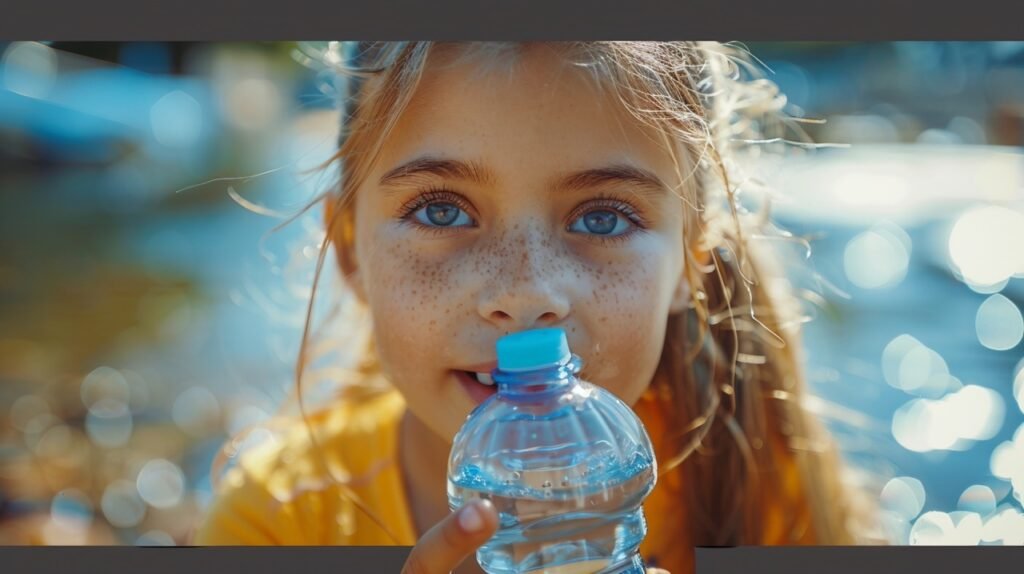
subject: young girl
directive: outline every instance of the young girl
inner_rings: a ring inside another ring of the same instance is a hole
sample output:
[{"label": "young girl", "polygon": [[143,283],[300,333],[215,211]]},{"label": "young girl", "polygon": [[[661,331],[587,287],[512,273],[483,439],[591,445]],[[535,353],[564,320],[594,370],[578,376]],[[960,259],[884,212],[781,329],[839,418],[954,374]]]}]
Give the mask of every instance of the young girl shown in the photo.
[{"label": "young girl", "polygon": [[[771,270],[768,252],[750,238],[768,229],[766,220],[743,211],[736,195],[741,179],[735,152],[773,127],[784,100],[767,81],[746,79],[742,59],[726,46],[673,42],[506,44],[360,43],[348,57],[334,59],[351,82],[337,155],[342,181],[324,197],[327,233],[343,277],[368,320],[365,354],[356,375],[330,403],[243,457],[226,475],[194,542],[206,544],[414,545],[408,571],[435,572],[477,568],[470,556],[497,528],[493,506],[483,502],[449,514],[444,480],[451,440],[471,409],[494,392],[475,375],[494,368],[496,338],[523,329],[560,326],[585,365],[581,377],[611,391],[637,411],[652,439],[659,464],[659,481],[644,505],[649,529],[640,553],[652,565],[680,574],[691,572],[694,545],[850,544],[866,539],[860,504],[843,484],[837,451],[820,425],[804,411],[795,303],[783,276]],[[310,306],[297,377],[301,384],[307,364]]]}]

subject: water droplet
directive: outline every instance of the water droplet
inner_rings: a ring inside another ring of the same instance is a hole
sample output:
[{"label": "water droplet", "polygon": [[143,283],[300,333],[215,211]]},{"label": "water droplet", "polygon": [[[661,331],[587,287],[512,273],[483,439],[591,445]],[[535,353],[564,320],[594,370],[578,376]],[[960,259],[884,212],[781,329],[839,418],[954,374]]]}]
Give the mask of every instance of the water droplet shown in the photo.
[{"label": "water droplet", "polygon": [[992,285],[1000,283],[1024,268],[1024,261],[1019,249],[1013,246],[1024,244],[1024,214],[1002,206],[984,206],[968,211],[959,217],[950,234],[948,247],[952,264],[967,283],[979,285]]},{"label": "water droplet", "polygon": [[957,511],[949,514],[954,523],[955,529],[952,535],[952,539],[946,544],[962,546],[977,546],[980,540],[983,528],[983,524],[980,516],[973,512]]},{"label": "water droplet", "polygon": [[146,463],[139,473],[136,482],[136,486],[142,499],[151,506],[158,508],[170,508],[180,503],[184,495],[185,483],[185,478],[179,467],[166,459],[155,459]]},{"label": "water droplet", "polygon": [[972,485],[965,490],[960,497],[957,506],[958,510],[973,512],[983,516],[987,515],[995,511],[996,505],[996,498],[994,492],[988,486],[980,485]]},{"label": "water droplet", "polygon": [[1018,364],[1015,370],[1013,385],[1013,393],[1019,408],[1024,413],[1024,358]]},{"label": "water droplet", "polygon": [[976,385],[968,385],[940,400],[947,407],[937,423],[952,425],[960,438],[975,441],[992,439],[1002,427],[1005,414],[1005,404],[1000,394],[991,389]]},{"label": "water droplet", "polygon": [[903,476],[891,479],[882,490],[880,500],[883,507],[908,521],[913,520],[921,511],[925,502],[925,491],[922,483],[915,478]]},{"label": "water droplet", "polygon": [[173,538],[168,533],[158,530],[150,530],[137,538],[135,544],[137,546],[175,546],[176,544]]},{"label": "water droplet", "polygon": [[101,447],[114,448],[127,444],[132,434],[133,428],[132,414],[127,404],[110,399],[104,398],[94,403],[90,408],[85,421],[85,427],[88,435],[93,442]]},{"label": "water droplet", "polygon": [[884,224],[873,228],[856,236],[850,240],[845,249],[843,261],[845,273],[852,283],[864,289],[874,289],[891,287],[901,282],[906,275],[909,262],[911,241],[908,235],[900,227],[890,224]]},{"label": "water droplet", "polygon": [[51,502],[51,517],[54,522],[65,528],[79,528],[87,526],[92,522],[93,516],[92,503],[85,493],[77,489],[66,489],[55,495]]},{"label": "water droplet", "polygon": [[907,449],[918,452],[926,452],[932,450],[962,450],[969,445],[970,441],[987,440],[993,437],[1002,426],[1006,408],[1000,395],[990,389],[976,385],[968,385],[937,400],[913,399],[898,409],[893,417],[892,430],[894,438]]},{"label": "water droplet", "polygon": [[110,524],[119,528],[130,528],[139,524],[146,512],[146,505],[139,496],[135,485],[129,481],[121,479],[113,482],[107,486],[102,497],[101,506],[104,515]]},{"label": "water droplet", "polygon": [[995,447],[990,458],[990,472],[995,476],[1007,480],[1019,472],[1024,471],[1024,453],[1013,441],[1005,441]]},{"label": "water droplet", "polygon": [[993,350],[1002,351],[1011,349],[1019,344],[1024,336],[1024,319],[1019,308],[1008,298],[1000,294],[994,294],[987,298],[978,309],[976,317],[976,326],[977,336],[982,345]]},{"label": "water droplet", "polygon": [[916,521],[911,529],[909,540],[909,545],[947,545],[956,529],[950,516],[942,512],[932,511],[924,514]]},{"label": "water droplet", "polygon": [[182,391],[175,400],[172,409],[172,417],[175,423],[183,430],[193,436],[200,437],[212,433],[220,419],[220,406],[216,397],[206,387],[195,386]]},{"label": "water droplet", "polygon": [[49,405],[46,400],[36,395],[29,394],[21,397],[14,401],[9,411],[10,420],[13,425],[18,429],[25,432],[30,421],[39,415],[50,413]]},{"label": "water droplet", "polygon": [[886,510],[882,510],[879,514],[880,521],[886,539],[889,543],[897,545],[906,545],[909,539],[910,523],[904,516],[899,513]]},{"label": "water droplet", "polygon": [[924,345],[911,335],[901,334],[888,343],[882,353],[882,366],[884,378],[890,386],[921,397],[937,398],[962,386],[955,377],[950,376],[946,362],[940,354]]},{"label": "water droplet", "polygon": [[1008,546],[1017,546],[1024,545],[1024,516],[1013,508],[1006,508],[988,519],[982,528],[981,539],[987,542],[1001,542]]},{"label": "water droplet", "polygon": [[[73,446],[72,429],[66,425],[58,424],[57,425],[48,427],[38,438],[33,447],[34,452],[40,456],[57,458],[68,454]],[[48,417],[51,415],[40,415]]]},{"label": "water droplet", "polygon": [[203,126],[203,110],[198,101],[192,96],[180,90],[174,90],[161,97],[152,107],[150,111],[150,123],[154,139],[159,143],[167,147],[178,148],[188,147],[197,143],[202,134]]},{"label": "water droplet", "polygon": [[88,409],[92,409],[94,404],[103,399],[107,399],[121,403],[128,403],[130,399],[130,390],[127,380],[119,371],[110,367],[102,366],[95,369],[84,378],[80,386],[80,394],[83,405]]}]

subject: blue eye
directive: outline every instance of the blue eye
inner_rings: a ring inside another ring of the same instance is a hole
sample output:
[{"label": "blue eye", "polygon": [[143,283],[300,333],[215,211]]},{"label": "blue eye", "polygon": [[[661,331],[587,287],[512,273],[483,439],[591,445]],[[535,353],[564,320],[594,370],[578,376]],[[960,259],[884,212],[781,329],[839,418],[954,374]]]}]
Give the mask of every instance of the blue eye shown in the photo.
[{"label": "blue eye", "polygon": [[418,222],[426,226],[437,227],[455,227],[472,226],[472,221],[466,212],[453,203],[440,201],[434,201],[417,210],[412,214],[414,219]]},{"label": "blue eye", "polygon": [[609,209],[597,209],[583,214],[569,226],[569,231],[607,236],[616,236],[621,235],[629,231],[632,224],[621,214]]}]

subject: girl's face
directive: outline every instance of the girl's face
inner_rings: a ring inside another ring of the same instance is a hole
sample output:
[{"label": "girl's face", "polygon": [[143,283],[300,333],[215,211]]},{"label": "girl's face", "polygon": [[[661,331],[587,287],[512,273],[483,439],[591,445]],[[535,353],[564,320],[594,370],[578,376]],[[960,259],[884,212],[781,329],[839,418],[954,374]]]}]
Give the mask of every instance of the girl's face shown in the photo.
[{"label": "girl's face", "polygon": [[428,427],[450,442],[472,408],[494,391],[465,372],[487,372],[495,366],[495,341],[506,333],[555,325],[565,329],[572,350],[584,360],[584,377],[632,405],[650,383],[661,354],[668,314],[684,307],[689,296],[683,273],[683,204],[671,189],[679,189],[680,175],[663,139],[628,116],[611,94],[599,91],[589,78],[548,48],[531,48],[521,54],[513,67],[483,73],[478,63],[442,58],[433,53],[411,104],[399,120],[364,184],[356,192],[354,266],[350,281],[370,308],[378,353],[386,375],[405,397],[410,408]]}]

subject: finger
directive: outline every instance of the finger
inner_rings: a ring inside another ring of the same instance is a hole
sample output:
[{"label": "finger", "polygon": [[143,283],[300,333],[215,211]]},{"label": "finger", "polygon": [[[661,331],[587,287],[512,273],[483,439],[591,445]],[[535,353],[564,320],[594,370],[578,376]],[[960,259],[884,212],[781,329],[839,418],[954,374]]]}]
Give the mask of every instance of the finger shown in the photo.
[{"label": "finger", "polygon": [[670,574],[670,572],[664,569],[658,568],[647,568],[646,570],[646,574]]},{"label": "finger", "polygon": [[472,501],[448,516],[424,534],[413,549],[403,569],[401,574],[447,574],[454,569],[468,556],[494,535],[498,525],[498,515],[490,500],[478,499]]}]

